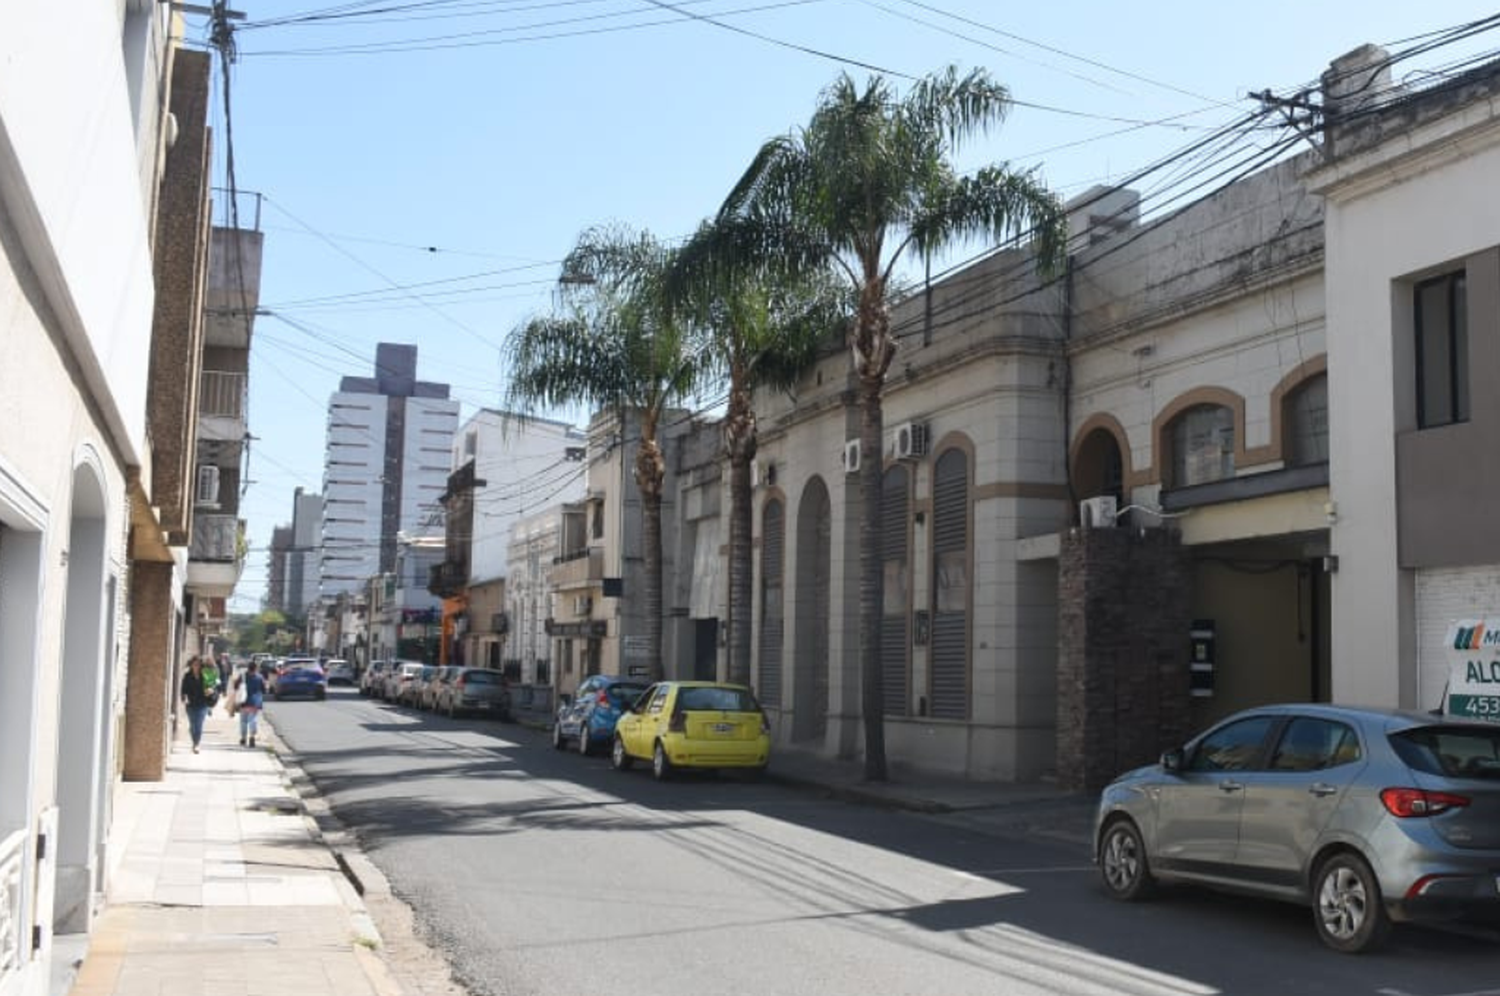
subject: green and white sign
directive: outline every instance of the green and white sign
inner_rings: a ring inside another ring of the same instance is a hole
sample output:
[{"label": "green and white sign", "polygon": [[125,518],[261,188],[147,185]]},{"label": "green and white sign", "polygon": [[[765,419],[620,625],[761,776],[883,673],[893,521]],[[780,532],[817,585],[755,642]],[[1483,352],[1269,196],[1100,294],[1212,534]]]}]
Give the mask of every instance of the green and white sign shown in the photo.
[{"label": "green and white sign", "polygon": [[1469,719],[1480,719],[1500,722],[1500,619],[1469,619],[1456,621],[1450,625],[1445,644],[1449,654],[1449,672],[1444,709],[1446,715]]}]

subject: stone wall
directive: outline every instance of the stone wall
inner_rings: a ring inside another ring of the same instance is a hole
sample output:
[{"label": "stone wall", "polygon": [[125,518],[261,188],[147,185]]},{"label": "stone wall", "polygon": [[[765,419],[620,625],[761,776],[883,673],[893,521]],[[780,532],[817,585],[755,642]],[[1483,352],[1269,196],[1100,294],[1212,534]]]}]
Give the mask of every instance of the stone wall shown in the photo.
[{"label": "stone wall", "polygon": [[1059,781],[1070,790],[1095,791],[1123,771],[1155,760],[1163,749],[1182,743],[1190,731],[1188,673],[1191,561],[1175,534],[1166,529],[1074,528],[1062,537],[1059,565],[1059,622],[1057,766]]}]

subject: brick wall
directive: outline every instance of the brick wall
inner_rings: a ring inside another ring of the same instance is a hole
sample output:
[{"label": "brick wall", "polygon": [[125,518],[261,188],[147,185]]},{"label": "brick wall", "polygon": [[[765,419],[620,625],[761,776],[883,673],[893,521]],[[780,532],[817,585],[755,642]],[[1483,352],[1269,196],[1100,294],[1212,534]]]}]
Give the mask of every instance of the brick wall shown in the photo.
[{"label": "brick wall", "polygon": [[1124,770],[1155,760],[1163,749],[1181,743],[1189,733],[1188,654],[1191,571],[1190,557],[1170,530],[1076,529],[1064,535],[1059,559],[1058,762],[1059,782],[1072,790],[1095,791]]}]

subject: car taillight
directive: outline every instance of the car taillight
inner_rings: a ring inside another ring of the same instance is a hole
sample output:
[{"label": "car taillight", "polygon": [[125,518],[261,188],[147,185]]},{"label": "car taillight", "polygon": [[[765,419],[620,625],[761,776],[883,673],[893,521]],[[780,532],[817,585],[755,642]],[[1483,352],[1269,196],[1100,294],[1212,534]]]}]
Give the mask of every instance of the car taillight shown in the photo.
[{"label": "car taillight", "polygon": [[464,677],[458,677],[454,683],[456,688],[460,690],[464,688],[466,683]]},{"label": "car taillight", "polygon": [[670,718],[668,728],[669,732],[685,733],[686,728],[685,713],[679,710],[674,710]]},{"label": "car taillight", "polygon": [[769,717],[763,712],[761,714],[761,732],[768,734],[770,733]]},{"label": "car taillight", "polygon": [[1434,816],[1455,808],[1467,807],[1471,801],[1468,797],[1452,793],[1432,791],[1414,788],[1393,787],[1384,789],[1380,793],[1381,800],[1388,812],[1399,818]]},{"label": "car taillight", "polygon": [[597,706],[605,708],[610,708],[612,703],[606,690],[599,690],[597,698]]}]

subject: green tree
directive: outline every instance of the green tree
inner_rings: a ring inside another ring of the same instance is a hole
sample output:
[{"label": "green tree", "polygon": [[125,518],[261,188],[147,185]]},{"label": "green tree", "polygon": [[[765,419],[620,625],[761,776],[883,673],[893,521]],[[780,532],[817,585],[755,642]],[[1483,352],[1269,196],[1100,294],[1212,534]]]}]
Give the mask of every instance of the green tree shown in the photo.
[{"label": "green tree", "polygon": [[758,230],[763,254],[779,257],[788,268],[831,267],[846,278],[858,302],[848,335],[861,414],[858,653],[862,668],[862,711],[865,733],[865,776],[872,780],[886,780],[879,630],[883,591],[880,545],[883,413],[881,392],[897,346],[889,328],[893,274],[908,251],[923,259],[958,241],[986,237],[999,241],[1032,234],[1035,253],[1045,268],[1059,264],[1065,251],[1066,216],[1058,200],[1031,175],[992,164],[964,177],[957,174],[950,158],[963,142],[1001,124],[1010,106],[1009,92],[980,69],[961,77],[953,67],[916,82],[903,99],[883,77],[873,77],[862,89],[846,74],[823,92],[807,127],[765,143],[723,204],[720,216],[738,218]]},{"label": "green tree", "polygon": [[689,325],[668,308],[664,287],[674,253],[649,234],[614,225],[586,230],[563,262],[555,314],[530,318],[511,332],[504,347],[510,374],[507,402],[517,412],[580,404],[614,411],[624,432],[627,416],[638,418],[640,437],[632,471],[642,502],[643,590],[647,651],[653,680],[663,676],[662,647],[663,602],[661,509],[665,464],[659,441],[662,415],[691,396],[695,381],[695,349]]},{"label": "green tree", "polygon": [[723,426],[724,452],[729,465],[728,614],[729,681],[750,684],[751,677],[752,563],[752,488],[750,468],[757,451],[757,424],[752,395],[756,388],[786,389],[815,361],[820,346],[847,316],[847,295],[823,272],[787,273],[759,254],[755,228],[731,216],[704,223],[678,253],[669,284],[669,296],[706,334],[704,373],[727,380],[728,394]]}]

